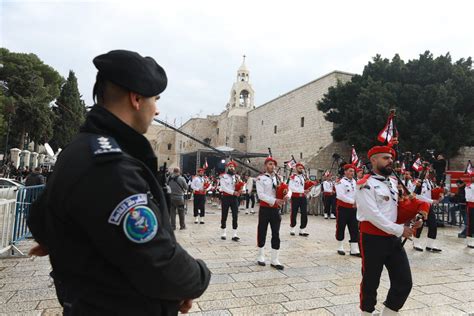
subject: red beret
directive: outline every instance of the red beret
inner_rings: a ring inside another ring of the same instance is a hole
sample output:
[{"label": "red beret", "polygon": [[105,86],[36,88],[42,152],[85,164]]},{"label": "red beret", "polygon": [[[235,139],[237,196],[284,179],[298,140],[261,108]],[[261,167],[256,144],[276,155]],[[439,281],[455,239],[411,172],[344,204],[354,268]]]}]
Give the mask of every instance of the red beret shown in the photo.
[{"label": "red beret", "polygon": [[395,150],[392,147],[388,146],[373,146],[368,152],[368,158],[376,154],[383,153],[387,153],[391,154],[394,159],[396,155],[396,154]]},{"label": "red beret", "polygon": [[270,156],[266,158],[264,164],[265,164],[271,161],[274,162],[275,165],[277,165],[277,161],[272,157],[270,157]]},{"label": "red beret", "polygon": [[354,171],[359,172],[364,170],[361,168],[356,168],[356,170]]},{"label": "red beret", "polygon": [[345,164],[343,168],[344,168],[344,170],[350,169],[351,168],[355,170],[356,170],[356,167],[352,164]]},{"label": "red beret", "polygon": [[226,167],[233,166],[234,166],[235,169],[237,167],[237,165],[234,161],[230,161],[226,164]]},{"label": "red beret", "polygon": [[303,164],[300,162],[299,162],[295,165],[295,169],[296,168],[299,166],[303,167],[304,168],[305,168]]},{"label": "red beret", "polygon": [[202,172],[200,171],[205,172],[205,168],[200,168],[199,167],[198,172]]}]

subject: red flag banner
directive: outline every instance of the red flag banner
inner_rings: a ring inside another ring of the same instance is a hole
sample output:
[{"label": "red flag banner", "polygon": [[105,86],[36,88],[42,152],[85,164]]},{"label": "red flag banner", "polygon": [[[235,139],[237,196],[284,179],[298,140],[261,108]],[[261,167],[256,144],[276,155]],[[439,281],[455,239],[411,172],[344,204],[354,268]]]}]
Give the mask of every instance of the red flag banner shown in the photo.
[{"label": "red flag banner", "polygon": [[412,168],[418,172],[419,172],[424,169],[423,168],[422,162],[420,158],[417,158],[415,162],[413,163]]},{"label": "red flag banner", "polygon": [[356,151],[354,147],[352,147],[351,159],[351,163],[356,166],[359,167],[359,159],[357,155]]},{"label": "red flag banner", "polygon": [[474,169],[470,160],[469,160],[467,165],[466,167],[466,171],[465,173],[469,175],[473,175],[474,173]]},{"label": "red flag banner", "polygon": [[399,135],[395,135],[398,133],[394,130],[393,118],[393,114],[390,114],[388,118],[387,122],[385,126],[379,133],[377,138],[380,142],[385,143],[385,142],[389,144],[393,137],[397,137]]},{"label": "red flag banner", "polygon": [[289,168],[295,168],[296,164],[296,162],[293,158],[288,161],[284,162]]}]

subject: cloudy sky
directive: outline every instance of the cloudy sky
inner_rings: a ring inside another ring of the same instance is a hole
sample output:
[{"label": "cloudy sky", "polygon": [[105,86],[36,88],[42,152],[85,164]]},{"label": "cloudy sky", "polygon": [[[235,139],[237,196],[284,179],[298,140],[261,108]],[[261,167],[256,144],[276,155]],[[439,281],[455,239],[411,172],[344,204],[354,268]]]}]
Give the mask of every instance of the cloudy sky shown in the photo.
[{"label": "cloudy sky", "polygon": [[437,55],[449,52],[456,59],[474,55],[474,1],[342,1],[246,1],[138,1],[17,1],[0,0],[0,44],[12,51],[34,53],[66,77],[70,69],[74,70],[79,80],[79,88],[87,105],[92,105],[91,93],[96,71],[91,61],[96,55],[115,49],[129,49],[154,58],[168,71],[169,85],[159,103],[162,118],[179,123],[193,116],[219,113],[224,109],[243,54],[247,55],[247,65],[250,70],[250,79],[256,93],[255,100],[257,106],[333,70],[361,73],[365,64],[377,54],[390,58],[398,52],[404,60],[415,58],[426,49]]}]

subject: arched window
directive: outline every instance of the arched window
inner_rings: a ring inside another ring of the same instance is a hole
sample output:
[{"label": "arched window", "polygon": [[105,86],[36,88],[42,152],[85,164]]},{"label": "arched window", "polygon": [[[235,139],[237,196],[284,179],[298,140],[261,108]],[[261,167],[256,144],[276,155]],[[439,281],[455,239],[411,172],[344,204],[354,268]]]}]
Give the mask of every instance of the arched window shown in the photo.
[{"label": "arched window", "polygon": [[172,148],[172,144],[170,143],[167,144],[168,150],[171,150]]},{"label": "arched window", "polygon": [[246,136],[245,135],[241,135],[240,137],[239,135],[239,142],[241,143],[245,143]]},{"label": "arched window", "polygon": [[239,105],[242,107],[247,107],[249,104],[249,92],[246,90],[242,90],[239,97]]}]

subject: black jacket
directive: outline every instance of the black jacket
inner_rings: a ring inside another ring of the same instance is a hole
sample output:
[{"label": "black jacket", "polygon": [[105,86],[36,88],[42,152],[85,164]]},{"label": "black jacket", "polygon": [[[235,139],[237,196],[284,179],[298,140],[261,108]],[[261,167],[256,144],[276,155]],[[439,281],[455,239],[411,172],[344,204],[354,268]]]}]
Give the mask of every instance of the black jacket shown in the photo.
[{"label": "black jacket", "polygon": [[31,172],[26,178],[25,182],[25,186],[31,186],[40,185],[45,183],[45,178],[40,174],[36,172]]},{"label": "black jacket", "polygon": [[145,138],[102,107],[95,106],[90,112],[80,133],[61,153],[44,192],[33,206],[28,220],[28,224],[36,240],[48,248],[58,294],[65,303],[72,303],[73,314],[128,315],[176,315],[180,301],[200,297],[209,284],[210,272],[203,261],[192,258],[177,242],[171,227],[162,189],[156,180],[157,172],[157,160],[149,143]]}]

